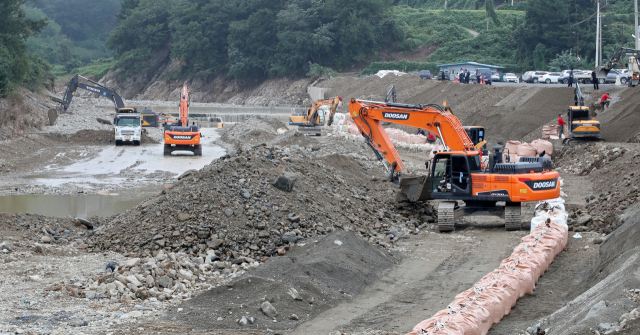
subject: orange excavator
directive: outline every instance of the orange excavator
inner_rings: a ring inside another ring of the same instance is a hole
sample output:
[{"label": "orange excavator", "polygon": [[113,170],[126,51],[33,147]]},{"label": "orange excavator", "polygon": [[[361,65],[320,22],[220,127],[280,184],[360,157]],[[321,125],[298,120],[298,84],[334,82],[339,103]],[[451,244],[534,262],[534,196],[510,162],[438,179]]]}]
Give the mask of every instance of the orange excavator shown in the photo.
[{"label": "orange excavator", "polygon": [[200,142],[202,136],[201,135],[196,124],[189,125],[188,114],[189,116],[189,96],[187,88],[185,84],[180,94],[180,112],[178,120],[167,120],[165,124],[164,139],[164,155],[167,156],[171,155],[173,151],[192,151],[195,156],[202,156],[202,148]]},{"label": "orange excavator", "polygon": [[291,114],[289,124],[292,125],[297,125],[299,131],[307,135],[321,136],[321,132],[322,128],[325,124],[325,109],[328,109],[329,113],[327,123],[328,126],[332,125],[335,113],[338,107],[342,106],[342,97],[336,97],[332,99],[322,100],[315,101],[311,108],[307,109],[306,114]]},{"label": "orange excavator", "polygon": [[[438,105],[412,105],[388,102],[377,102],[352,99],[349,106],[350,114],[365,140],[389,172],[389,180],[399,185],[402,191],[410,201],[440,200],[438,207],[438,231],[453,231],[457,214],[473,214],[496,215],[504,217],[506,230],[521,230],[521,206],[523,202],[553,199],[560,197],[559,175],[553,168],[551,161],[548,157],[521,157],[519,162],[502,162],[503,154],[500,147],[494,147],[495,152],[489,154],[489,164],[484,170],[481,164],[482,152],[477,150],[458,118]],[[390,122],[427,130],[438,135],[443,141],[446,150],[435,153],[432,160],[424,162],[429,174],[420,176],[409,175],[398,153],[394,147],[381,122]],[[464,202],[464,206],[459,206],[458,201]],[[383,163],[388,160],[389,165]]]}]

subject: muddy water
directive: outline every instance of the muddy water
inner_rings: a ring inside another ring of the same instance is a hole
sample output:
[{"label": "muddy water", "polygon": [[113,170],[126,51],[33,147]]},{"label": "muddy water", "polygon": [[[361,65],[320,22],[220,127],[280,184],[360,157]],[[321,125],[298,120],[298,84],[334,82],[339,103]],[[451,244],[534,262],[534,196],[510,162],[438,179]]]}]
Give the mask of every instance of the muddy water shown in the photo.
[{"label": "muddy water", "polygon": [[28,195],[0,196],[0,212],[15,213],[35,213],[41,215],[57,217],[63,218],[69,216],[84,218],[95,216],[100,216],[104,217],[122,213],[134,207],[143,201],[155,195],[161,191],[161,187],[147,187],[143,189],[131,189],[119,194],[101,195],[82,195],[78,196],[64,195]]}]

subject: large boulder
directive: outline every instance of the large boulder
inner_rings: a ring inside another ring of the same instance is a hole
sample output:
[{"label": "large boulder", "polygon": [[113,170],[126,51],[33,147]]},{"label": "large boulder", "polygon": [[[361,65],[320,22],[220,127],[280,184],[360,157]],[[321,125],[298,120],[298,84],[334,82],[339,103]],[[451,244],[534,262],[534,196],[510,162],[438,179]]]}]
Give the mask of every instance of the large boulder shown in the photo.
[{"label": "large boulder", "polygon": [[285,172],[285,173],[279,176],[277,180],[273,182],[273,186],[281,190],[286,192],[290,192],[292,191],[294,186],[297,179],[297,175],[295,173]]}]

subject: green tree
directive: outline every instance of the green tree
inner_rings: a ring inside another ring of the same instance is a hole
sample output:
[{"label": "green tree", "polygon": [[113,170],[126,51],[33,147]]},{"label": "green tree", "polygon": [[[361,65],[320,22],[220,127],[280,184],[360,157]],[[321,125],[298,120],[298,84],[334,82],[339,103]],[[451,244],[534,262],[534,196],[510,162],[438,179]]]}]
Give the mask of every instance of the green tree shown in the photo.
[{"label": "green tree", "polygon": [[500,26],[500,22],[494,8],[494,1],[492,0],[486,0],[485,3],[485,8],[487,16],[487,31],[489,28],[489,20],[493,21],[494,25],[498,27]]},{"label": "green tree", "polygon": [[43,29],[47,23],[46,19],[40,20],[35,20],[27,19],[23,6],[26,0],[4,0],[0,9],[0,96],[4,96],[12,89],[18,86],[25,85],[32,89],[36,89],[47,79],[51,78],[49,66],[36,56],[31,56],[27,54],[27,48],[25,41],[31,36]]},{"label": "green tree", "polygon": [[569,69],[583,69],[589,67],[589,62],[585,59],[579,59],[575,54],[571,54],[568,50],[564,50],[560,54],[556,54],[556,58],[550,61],[548,65],[548,70],[551,71],[558,72]]}]

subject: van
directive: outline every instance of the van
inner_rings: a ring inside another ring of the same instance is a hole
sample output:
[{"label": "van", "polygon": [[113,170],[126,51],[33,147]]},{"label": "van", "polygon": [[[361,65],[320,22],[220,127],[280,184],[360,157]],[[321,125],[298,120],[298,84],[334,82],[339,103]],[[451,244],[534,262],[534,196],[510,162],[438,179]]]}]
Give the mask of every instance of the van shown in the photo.
[{"label": "van", "polygon": [[484,79],[485,83],[489,85],[493,84],[492,83],[492,73],[491,69],[487,68],[478,68],[478,70],[480,73],[481,80],[482,79]]},{"label": "van", "polygon": [[421,70],[419,74],[420,78],[423,79],[432,79],[432,78],[431,74],[429,70]]}]

